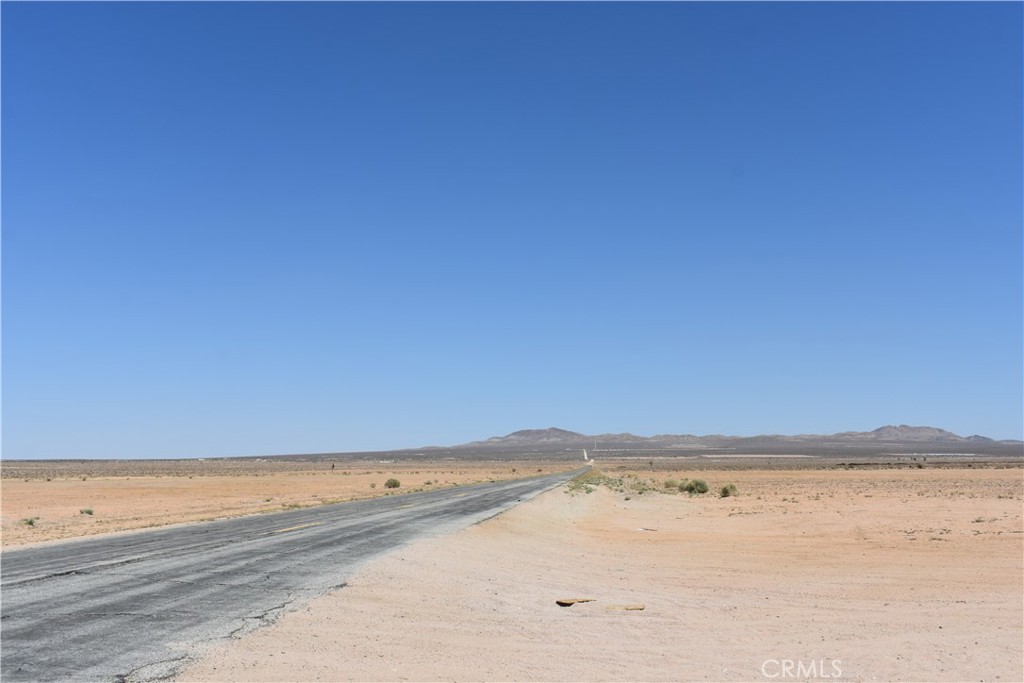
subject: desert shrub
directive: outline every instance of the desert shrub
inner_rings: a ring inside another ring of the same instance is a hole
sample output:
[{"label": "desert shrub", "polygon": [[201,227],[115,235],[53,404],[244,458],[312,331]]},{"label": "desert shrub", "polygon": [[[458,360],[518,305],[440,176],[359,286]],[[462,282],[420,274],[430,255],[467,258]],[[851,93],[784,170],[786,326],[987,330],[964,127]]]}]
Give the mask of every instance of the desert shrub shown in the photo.
[{"label": "desert shrub", "polygon": [[395,478],[390,478],[384,484],[385,488],[391,489],[395,489],[400,487],[400,482]]},{"label": "desert shrub", "polygon": [[729,497],[735,495],[737,491],[736,487],[732,483],[722,487],[720,491],[720,497],[724,498]]},{"label": "desert shrub", "polygon": [[678,481],[671,479],[669,479],[664,482],[664,487],[668,489],[676,489],[679,485]]},{"label": "desert shrub", "polygon": [[699,479],[695,479],[685,483],[680,489],[682,491],[693,494],[702,494],[707,493],[709,489],[708,484],[703,480]]},{"label": "desert shrub", "polygon": [[84,509],[80,509],[80,514],[88,515],[92,516],[94,512],[92,508],[82,508]]},{"label": "desert shrub", "polygon": [[581,491],[590,492],[588,489],[598,486],[603,483],[607,483],[607,478],[603,474],[596,470],[592,470],[576,477],[568,483],[568,490],[575,493]]}]

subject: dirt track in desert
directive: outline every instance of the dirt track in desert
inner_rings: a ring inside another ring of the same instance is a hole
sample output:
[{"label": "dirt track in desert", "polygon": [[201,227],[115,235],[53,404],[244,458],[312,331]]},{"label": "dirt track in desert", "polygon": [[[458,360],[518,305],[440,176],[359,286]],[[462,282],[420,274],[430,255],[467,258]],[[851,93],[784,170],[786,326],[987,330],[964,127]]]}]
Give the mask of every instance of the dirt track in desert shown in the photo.
[{"label": "dirt track in desert", "polygon": [[[417,543],[370,564],[345,587],[283,617],[273,626],[214,649],[180,675],[182,681],[439,680],[600,681],[785,680],[802,666],[801,679],[931,681],[1022,681],[1023,542],[1021,508],[1024,486],[1020,468],[826,471],[641,472],[616,492],[622,472],[607,464],[605,484],[555,490],[487,522],[447,537]],[[635,490],[663,485],[665,479],[705,478],[713,492],[700,496]],[[714,492],[732,482],[739,495],[721,499]],[[566,608],[555,604],[561,598],[592,598]]]}]

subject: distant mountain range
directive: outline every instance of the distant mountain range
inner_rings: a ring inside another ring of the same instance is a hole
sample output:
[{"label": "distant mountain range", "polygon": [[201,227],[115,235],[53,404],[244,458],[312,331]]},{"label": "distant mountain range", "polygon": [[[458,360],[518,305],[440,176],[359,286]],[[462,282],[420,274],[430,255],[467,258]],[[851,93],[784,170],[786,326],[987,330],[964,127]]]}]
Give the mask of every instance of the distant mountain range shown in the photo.
[{"label": "distant mountain range", "polygon": [[454,449],[551,451],[578,448],[617,450],[721,449],[772,452],[856,448],[886,449],[890,447],[902,451],[924,447],[949,451],[961,447],[973,449],[991,447],[1013,447],[1024,442],[1007,440],[999,441],[980,435],[962,436],[936,427],[900,425],[886,425],[869,432],[844,432],[827,435],[767,435],[749,436],[666,434],[647,437],[626,433],[587,435],[554,427],[543,429],[529,429],[453,447]]},{"label": "distant mountain range", "polygon": [[1024,460],[1024,442],[1017,440],[996,440],[979,435],[961,436],[940,428],[902,425],[887,425],[868,432],[843,432],[827,435],[782,435],[774,434],[751,436],[665,434],[646,437],[629,433],[588,435],[560,428],[530,429],[454,446],[427,446],[386,451],[281,455],[285,459],[322,459],[340,456],[395,460],[419,460],[424,458],[462,460],[482,459],[509,460],[526,458],[582,460],[580,451],[585,450],[599,458],[707,458],[721,466],[726,462],[739,463],[744,455],[761,457],[802,455],[817,458],[835,458],[837,463],[876,458],[889,459],[906,456],[941,456],[947,461],[968,458],[970,463],[982,462],[1015,463]]}]

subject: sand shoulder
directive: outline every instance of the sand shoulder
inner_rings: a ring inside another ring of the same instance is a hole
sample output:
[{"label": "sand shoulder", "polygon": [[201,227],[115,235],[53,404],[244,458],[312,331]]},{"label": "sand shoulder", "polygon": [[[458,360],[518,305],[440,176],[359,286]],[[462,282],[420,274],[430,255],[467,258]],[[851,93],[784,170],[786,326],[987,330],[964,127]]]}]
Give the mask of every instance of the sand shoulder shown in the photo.
[{"label": "sand shoulder", "polygon": [[[600,485],[592,493],[552,491],[482,524],[445,537],[419,542],[372,562],[343,588],[279,619],[276,625],[214,647],[179,676],[188,681],[564,680],[575,681],[781,680],[786,659],[816,668],[814,677],[848,680],[1014,681],[1024,679],[1022,592],[1023,585],[1022,470],[947,470],[706,472],[699,475],[714,486],[735,482],[740,495],[730,498],[649,493],[629,497]],[[562,608],[555,601],[566,596],[594,600]]]}]

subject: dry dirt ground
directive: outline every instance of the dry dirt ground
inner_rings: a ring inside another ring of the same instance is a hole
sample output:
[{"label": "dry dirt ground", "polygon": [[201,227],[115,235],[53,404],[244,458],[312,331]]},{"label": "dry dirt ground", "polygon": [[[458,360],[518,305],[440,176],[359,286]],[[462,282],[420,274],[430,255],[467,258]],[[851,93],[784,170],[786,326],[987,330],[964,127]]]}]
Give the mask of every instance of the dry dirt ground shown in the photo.
[{"label": "dry dirt ground", "polygon": [[[180,675],[181,681],[432,681],[436,680],[621,681],[756,680],[1024,681],[1022,469],[642,472],[636,480],[607,465],[605,483],[552,491],[489,521],[450,536],[419,542],[370,563],[340,590],[280,618],[274,626],[215,647]],[[665,478],[699,477],[714,487],[704,496],[654,492]],[[593,601],[560,608],[559,598],[589,598]],[[739,494],[721,499],[715,492],[730,482]]]},{"label": "dry dirt ground", "polygon": [[402,484],[393,494],[567,470],[578,463],[524,462],[435,462],[405,463],[369,461],[304,462],[267,460],[118,461],[4,462],[0,487],[0,535],[4,547],[104,533],[304,507],[385,495],[385,482],[394,476]]}]

